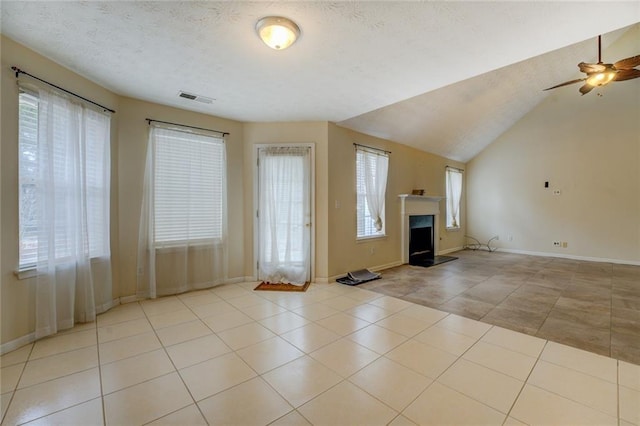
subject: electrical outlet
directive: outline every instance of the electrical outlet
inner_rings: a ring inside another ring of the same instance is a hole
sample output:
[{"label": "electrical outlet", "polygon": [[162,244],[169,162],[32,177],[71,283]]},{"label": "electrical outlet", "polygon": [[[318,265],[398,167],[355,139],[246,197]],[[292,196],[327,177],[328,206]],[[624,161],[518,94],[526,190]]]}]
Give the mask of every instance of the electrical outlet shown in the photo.
[{"label": "electrical outlet", "polygon": [[557,241],[554,241],[553,244],[554,247],[561,247],[561,242]]},{"label": "electrical outlet", "polygon": [[553,195],[557,195],[557,196],[561,195],[561,190],[557,189],[553,190]]},{"label": "electrical outlet", "polygon": [[513,235],[509,234],[507,238],[509,242],[513,241]]},{"label": "electrical outlet", "polygon": [[375,253],[375,249],[376,248],[372,247],[370,249],[370,255],[373,255]]},{"label": "electrical outlet", "polygon": [[566,248],[568,247],[568,243],[566,242],[562,242],[562,248]]}]

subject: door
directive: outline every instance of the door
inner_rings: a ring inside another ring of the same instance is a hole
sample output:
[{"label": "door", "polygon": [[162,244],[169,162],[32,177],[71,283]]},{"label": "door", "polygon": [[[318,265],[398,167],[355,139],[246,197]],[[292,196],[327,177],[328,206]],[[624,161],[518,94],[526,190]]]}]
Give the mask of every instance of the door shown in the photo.
[{"label": "door", "polygon": [[302,285],[311,279],[312,210],[312,147],[307,145],[289,145],[285,146],[262,146],[258,148],[257,174],[258,178],[257,244],[258,248],[257,276],[259,280],[275,283],[286,283]]}]

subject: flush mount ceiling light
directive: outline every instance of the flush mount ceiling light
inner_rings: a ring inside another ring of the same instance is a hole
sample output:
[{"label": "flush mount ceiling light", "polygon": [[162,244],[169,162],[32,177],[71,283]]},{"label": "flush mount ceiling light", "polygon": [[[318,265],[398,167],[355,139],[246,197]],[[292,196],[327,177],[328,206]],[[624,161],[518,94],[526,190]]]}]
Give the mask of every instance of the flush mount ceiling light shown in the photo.
[{"label": "flush mount ceiling light", "polygon": [[259,36],[266,45],[276,50],[281,50],[285,49],[294,43],[300,34],[300,29],[297,24],[287,18],[275,16],[268,16],[259,20],[256,25],[256,30]]}]

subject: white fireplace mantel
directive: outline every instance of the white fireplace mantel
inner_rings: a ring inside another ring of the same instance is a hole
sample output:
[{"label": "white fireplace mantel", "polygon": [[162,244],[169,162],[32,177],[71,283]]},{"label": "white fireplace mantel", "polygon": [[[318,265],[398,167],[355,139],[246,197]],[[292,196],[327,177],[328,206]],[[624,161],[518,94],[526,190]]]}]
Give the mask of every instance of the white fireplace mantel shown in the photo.
[{"label": "white fireplace mantel", "polygon": [[439,202],[446,198],[439,196],[425,196],[405,194],[401,194],[399,197],[401,201],[401,255],[402,263],[405,264],[409,262],[409,216],[418,215],[434,215],[434,252],[438,255],[439,235],[439,221],[440,209]]}]

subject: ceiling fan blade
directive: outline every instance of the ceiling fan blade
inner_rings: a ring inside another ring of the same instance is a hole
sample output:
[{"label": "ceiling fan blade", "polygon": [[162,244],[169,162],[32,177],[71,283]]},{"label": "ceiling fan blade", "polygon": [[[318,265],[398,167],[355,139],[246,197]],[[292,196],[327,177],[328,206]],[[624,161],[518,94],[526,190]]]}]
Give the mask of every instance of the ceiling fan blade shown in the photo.
[{"label": "ceiling fan blade", "polygon": [[577,79],[559,84],[555,86],[544,89],[545,91],[557,88],[568,85],[572,84],[586,80],[586,78],[580,78],[582,79]]},{"label": "ceiling fan blade", "polygon": [[636,69],[623,69],[618,71],[615,75],[613,79],[615,81],[621,81],[628,80],[640,77],[640,70]]},{"label": "ceiling fan blade", "polygon": [[595,87],[588,84],[584,84],[579,90],[582,95],[584,95],[590,92],[590,91]]},{"label": "ceiling fan blade", "polygon": [[640,65],[640,55],[636,55],[636,56],[631,57],[617,61],[614,65],[615,68],[619,70],[626,70],[631,69]]},{"label": "ceiling fan blade", "polygon": [[593,64],[581,62],[578,66],[581,72],[588,73],[593,73],[602,72],[606,70],[606,66],[602,64]]}]

